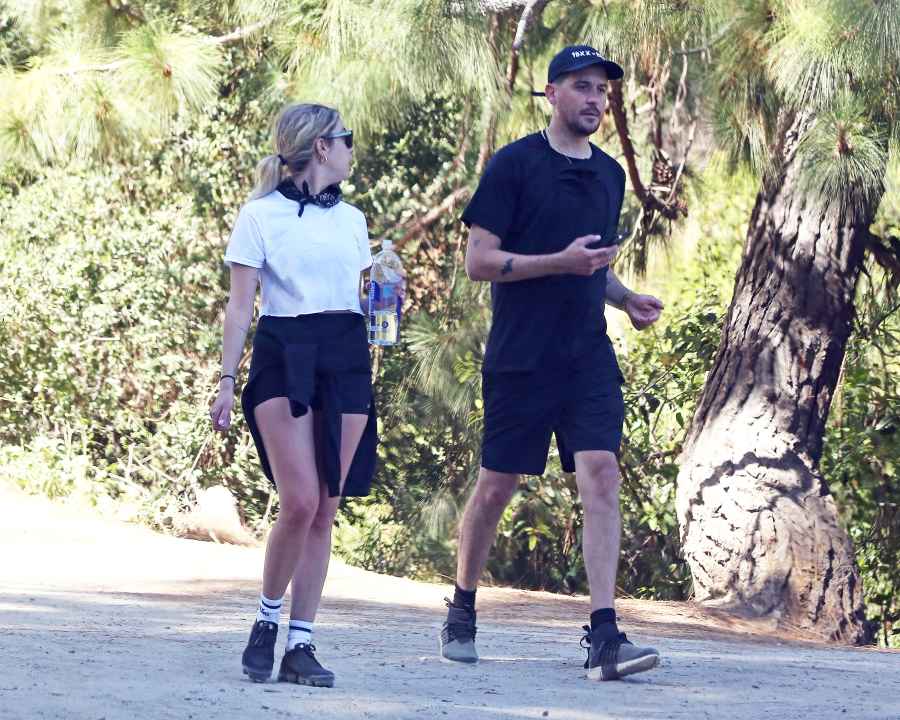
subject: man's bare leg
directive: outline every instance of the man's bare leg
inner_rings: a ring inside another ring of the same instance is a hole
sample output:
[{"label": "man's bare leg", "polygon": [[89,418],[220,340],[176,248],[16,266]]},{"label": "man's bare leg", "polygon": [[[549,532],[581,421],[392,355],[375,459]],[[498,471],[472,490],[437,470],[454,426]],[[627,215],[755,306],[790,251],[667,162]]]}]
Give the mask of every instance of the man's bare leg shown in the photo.
[{"label": "man's bare leg", "polygon": [[449,606],[447,619],[441,631],[441,654],[445,659],[459,662],[474,663],[479,659],[474,645],[475,623],[474,594],[496,536],[497,525],[516,488],[518,481],[518,474],[495,472],[482,467],[475,488],[466,505],[460,525],[456,588],[453,601]]},{"label": "man's bare leg", "polygon": [[621,524],[619,501],[620,478],[617,460],[613,453],[604,451],[586,451],[575,453],[576,482],[584,511],[583,549],[585,566],[590,590],[592,612],[602,608],[613,608],[617,570],[620,548]]},{"label": "man's bare leg", "polygon": [[621,522],[619,503],[620,474],[616,457],[613,453],[605,451],[584,451],[575,454],[576,480],[584,510],[583,550],[591,597],[591,628],[587,678],[594,680],[610,680],[654,668],[659,663],[659,654],[655,649],[636,647],[619,634],[614,609],[615,585],[620,548]]},{"label": "man's bare leg", "polygon": [[519,475],[497,472],[481,467],[475,488],[466,505],[460,526],[456,585],[465,590],[471,591],[475,589],[487,562],[490,550],[496,537],[496,529],[502,515],[517,487]]}]

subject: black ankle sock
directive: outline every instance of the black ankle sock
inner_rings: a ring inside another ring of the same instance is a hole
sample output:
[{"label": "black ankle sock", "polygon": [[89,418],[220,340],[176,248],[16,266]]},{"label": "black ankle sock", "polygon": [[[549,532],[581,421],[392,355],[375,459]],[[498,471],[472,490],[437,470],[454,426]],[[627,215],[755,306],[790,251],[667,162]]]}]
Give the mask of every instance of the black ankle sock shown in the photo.
[{"label": "black ankle sock", "polygon": [[604,640],[613,638],[619,633],[616,622],[616,616],[613,608],[602,608],[592,612],[590,616],[590,623],[592,634],[598,635]]},{"label": "black ankle sock", "polygon": [[462,589],[457,585],[455,585],[453,603],[455,605],[464,606],[474,610],[475,604],[476,590],[469,591]]}]

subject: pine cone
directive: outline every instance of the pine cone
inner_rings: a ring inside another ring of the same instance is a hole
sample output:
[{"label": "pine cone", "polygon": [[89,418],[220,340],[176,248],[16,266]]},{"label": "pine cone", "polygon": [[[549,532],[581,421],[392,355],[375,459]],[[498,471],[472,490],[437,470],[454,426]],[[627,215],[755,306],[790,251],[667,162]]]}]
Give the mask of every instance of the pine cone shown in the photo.
[{"label": "pine cone", "polygon": [[674,170],[669,163],[661,159],[656,159],[653,164],[652,173],[653,183],[668,186],[674,181],[675,175]]}]

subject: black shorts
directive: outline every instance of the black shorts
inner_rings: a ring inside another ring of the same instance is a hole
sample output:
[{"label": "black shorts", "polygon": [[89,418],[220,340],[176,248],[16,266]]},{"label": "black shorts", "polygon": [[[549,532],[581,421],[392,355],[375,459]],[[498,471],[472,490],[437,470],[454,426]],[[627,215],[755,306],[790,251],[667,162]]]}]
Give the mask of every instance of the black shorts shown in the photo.
[{"label": "black shorts", "polygon": [[610,345],[574,362],[570,366],[526,372],[483,372],[484,430],[482,449],[482,467],[496,472],[541,475],[545,469],[552,434],[556,434],[563,470],[574,472],[574,454],[581,451],[602,450],[618,454],[621,442],[624,418],[624,404],[621,386],[623,380]]}]

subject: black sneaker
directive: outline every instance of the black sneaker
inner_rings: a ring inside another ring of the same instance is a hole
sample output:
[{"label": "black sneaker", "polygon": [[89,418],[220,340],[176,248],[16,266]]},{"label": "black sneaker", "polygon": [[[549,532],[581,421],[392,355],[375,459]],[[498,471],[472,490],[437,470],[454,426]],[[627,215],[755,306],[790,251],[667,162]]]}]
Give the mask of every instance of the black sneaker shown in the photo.
[{"label": "black sneaker", "polygon": [[587,650],[588,658],[584,664],[588,679],[596,681],[605,681],[618,679],[622,677],[654,668],[659,664],[659,653],[656,649],[636,647],[629,641],[623,632],[610,639],[601,640],[592,633],[590,627],[584,625],[585,634],[581,640],[581,646]]},{"label": "black sneaker", "polygon": [[315,646],[311,644],[298,644],[292,649],[286,652],[281,662],[278,681],[283,682],[290,682],[319,687],[334,687],[334,673],[323,667],[315,657]]},{"label": "black sneaker", "polygon": [[448,615],[440,635],[440,651],[443,658],[451,661],[467,663],[477,663],[479,659],[474,641],[477,630],[476,623],[476,613],[474,609],[461,605],[456,605],[448,599],[444,598],[448,608]]},{"label": "black sneaker", "polygon": [[270,678],[274,664],[274,649],[278,628],[278,624],[262,620],[254,623],[247,646],[242,655],[243,672],[254,682],[265,682]]}]

